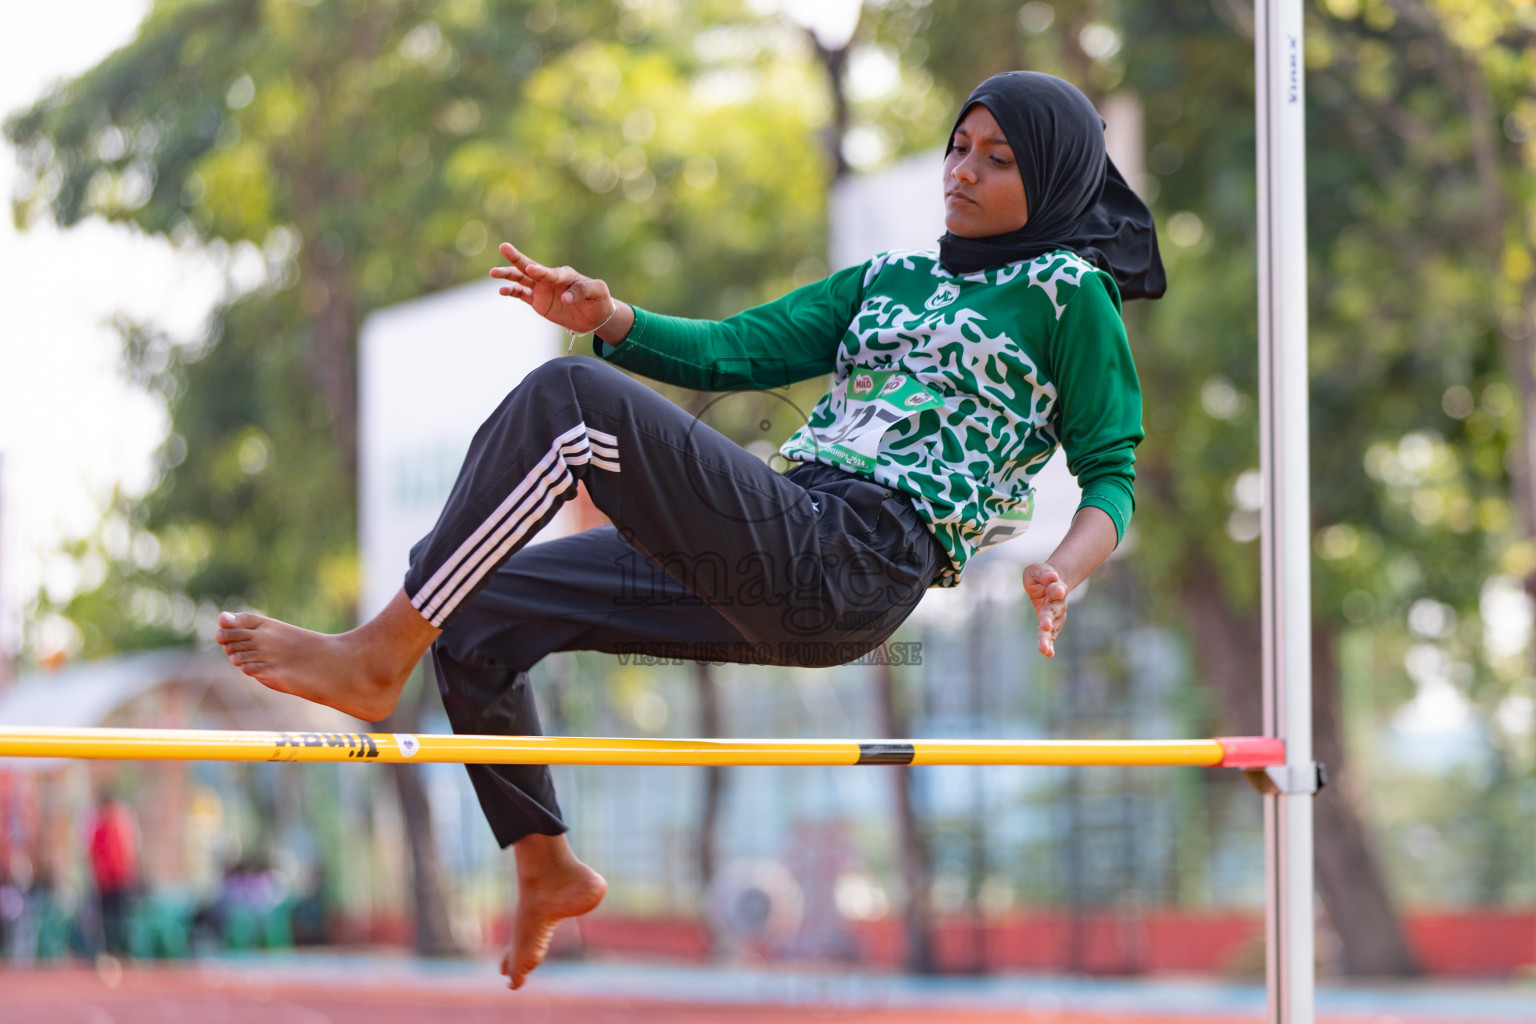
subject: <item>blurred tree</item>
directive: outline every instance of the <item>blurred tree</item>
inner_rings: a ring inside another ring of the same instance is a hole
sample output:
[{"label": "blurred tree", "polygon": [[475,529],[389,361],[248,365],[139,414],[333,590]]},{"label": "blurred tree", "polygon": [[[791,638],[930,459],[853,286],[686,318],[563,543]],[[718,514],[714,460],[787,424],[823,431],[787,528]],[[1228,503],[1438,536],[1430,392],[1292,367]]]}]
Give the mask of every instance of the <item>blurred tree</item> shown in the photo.
[{"label": "blurred tree", "polygon": [[[893,805],[897,826],[898,862],[904,896],[903,933],[906,969],[921,975],[937,971],[932,900],[933,876],[931,840],[918,815],[911,767],[899,766],[892,769]],[[887,662],[879,662],[875,668],[876,702],[882,735],[893,737],[912,736],[911,693]]]},{"label": "blurred tree", "polygon": [[181,344],[144,325],[124,325],[128,372],[167,400],[173,417],[157,488],[124,512],[157,537],[177,528],[199,534],[196,560],[155,581],[196,601],[241,601],[327,629],[350,624],[356,592],[353,515],[356,451],[355,336],[366,311],[484,274],[499,237],[511,237],[546,261],[575,263],[646,305],[714,316],[820,276],[825,172],[813,134],[828,118],[826,93],[797,33],[724,2],[668,13],[603,2],[411,2],[307,4],[209,0],[156,5],[133,43],[6,122],[26,171],[16,219],[48,215],[64,226],[94,214],[207,248],[236,270],[259,266],[262,282],[216,309],[206,338]]},{"label": "blurred tree", "polygon": [[[96,215],[223,256],[234,273],[255,263],[261,283],[229,294],[201,340],[177,343],[146,325],[124,325],[128,372],[166,400],[172,417],[158,484],[143,500],[117,500],[100,535],[78,546],[93,583],[60,610],[81,626],[89,654],[207,634],[213,609],[243,603],[321,629],[346,628],[355,614],[356,332],[367,311],[485,274],[502,236],[549,262],[570,262],[609,280],[617,293],[676,312],[716,316],[824,274],[824,167],[813,134],[828,118],[826,96],[798,33],[726,0],[676,10],[607,2],[440,0],[165,1],[154,5],[132,43],[5,123],[24,168],[17,223],[46,215],[62,226]],[[448,943],[429,842],[412,845],[419,924],[431,947]],[[401,800],[415,835],[430,835],[429,809],[414,772],[398,772]]]},{"label": "blurred tree", "polygon": [[[1466,696],[1483,738],[1483,762],[1462,767],[1452,785],[1464,793],[1462,808],[1448,810],[1439,828],[1458,833],[1457,844],[1477,850],[1456,882],[1463,899],[1496,903],[1531,887],[1527,856],[1514,852],[1530,845],[1529,793],[1535,760],[1532,674],[1536,650],[1523,629],[1536,594],[1536,230],[1529,213],[1536,194],[1536,67],[1529,58],[1536,40],[1536,10],[1525,4],[1410,0],[1358,5],[1330,0],[1325,10],[1361,48],[1343,57],[1379,123],[1378,160],[1411,170],[1399,179],[1399,195],[1425,180],[1414,199],[1435,226],[1435,262],[1415,253],[1420,283],[1440,300],[1432,313],[1462,359],[1444,375],[1440,404],[1448,426],[1428,432],[1434,457],[1427,473],[1421,463],[1422,442],[1368,452],[1366,469],[1395,489],[1397,502],[1421,525],[1478,534],[1488,569],[1467,582],[1480,588],[1481,608],[1436,602],[1437,589],[1408,606],[1413,642],[1404,656],[1420,687],[1442,690],[1447,680]],[[1423,824],[1407,823],[1404,834],[1421,834]]]},{"label": "blurred tree", "polygon": [[[933,974],[938,968],[934,947],[931,895],[934,882],[932,842],[914,794],[914,768],[899,765],[891,773],[897,862],[901,873],[904,961],[905,969],[916,974]],[[903,90],[898,62],[865,44],[868,8],[862,2],[846,38],[822,38],[814,28],[806,28],[804,35],[822,68],[832,103],[832,117],[820,135],[826,163],[830,166],[829,187],[834,188],[855,170],[848,154],[858,104],[848,62],[858,47],[865,53],[875,52],[897,75],[894,91],[904,99],[920,99],[926,90],[924,76],[908,74],[909,86]],[[875,672],[875,698],[883,736],[910,736],[910,715],[906,713],[900,686],[889,665],[880,665]],[[919,138],[928,133],[911,131],[916,124],[932,130],[940,125],[938,118],[922,118],[923,103],[907,106],[899,104],[883,108],[866,105],[858,114],[863,131],[880,131],[882,124],[904,125]],[[891,147],[890,139],[879,135],[878,156]],[[913,91],[910,80],[915,77],[918,88]]]},{"label": "blurred tree", "polygon": [[[354,611],[354,336],[367,310],[482,274],[498,235],[608,279],[617,293],[668,311],[719,316],[823,273],[824,185],[835,169],[940,145],[957,100],[984,75],[1020,65],[1062,73],[1097,97],[1133,91],[1147,112],[1147,192],[1158,212],[1173,289],[1164,301],[1126,309],[1148,400],[1134,560],[1159,608],[1176,608],[1230,729],[1254,730],[1257,722],[1257,527],[1251,26],[1243,4],[887,0],[869,6],[850,48],[815,50],[799,29],[727,0],[672,7],[580,0],[336,0],[166,2],[156,4],[134,43],[6,122],[26,168],[17,219],[104,216],[224,254],[233,270],[256,265],[262,284],[230,295],[198,342],[173,342],[143,324],[123,328],[129,370],[166,397],[173,415],[158,487],[144,500],[115,502],[98,537],[79,546],[90,586],[66,608],[93,652],[193,635],[201,610],[238,600],[327,629],[347,626]],[[1320,883],[1349,973],[1403,973],[1411,968],[1347,743],[1366,723],[1346,721],[1341,646],[1366,628],[1376,637],[1360,706],[1383,718],[1428,686],[1448,686],[1468,700],[1489,741],[1493,787],[1519,779],[1517,692],[1531,670],[1488,655],[1483,604],[1501,573],[1536,594],[1536,237],[1526,212],[1536,180],[1536,73],[1528,57],[1536,8],[1493,0],[1324,0],[1308,13],[1310,252],[1312,276],[1317,747],[1336,780],[1317,802]],[[762,440],[763,404],[712,404],[705,416],[743,441]],[[865,88],[882,67],[896,69],[886,88]]]},{"label": "blurred tree", "polygon": [[[1345,762],[1340,650],[1349,623],[1401,639],[1382,645],[1398,659],[1378,706],[1450,695],[1452,708],[1465,707],[1483,744],[1482,783],[1467,790],[1467,800],[1491,809],[1511,802],[1519,747],[1528,747],[1530,726],[1504,714],[1529,681],[1530,670],[1510,671],[1488,642],[1493,622],[1485,612],[1507,579],[1536,587],[1530,466],[1535,453],[1527,425],[1534,398],[1528,305],[1536,294],[1536,268],[1528,223],[1518,111],[1532,84],[1531,70],[1523,65],[1536,17],[1514,5],[1327,0],[1309,21],[1314,122],[1312,187],[1314,367],[1315,471],[1324,484],[1314,497],[1317,630],[1314,661],[1322,757]],[[1511,884],[1515,858],[1494,856],[1469,865],[1481,901]],[[1319,828],[1348,826],[1335,813],[1343,802],[1367,803],[1361,778],[1347,774],[1337,801],[1319,801]],[[1492,855],[1509,844],[1509,815],[1488,814],[1474,842]],[[1326,863],[1320,850],[1319,872],[1361,886],[1357,860]]]},{"label": "blurred tree", "polygon": [[[1511,543],[1510,485],[1502,453],[1516,429],[1504,380],[1531,376],[1529,313],[1509,306],[1509,295],[1536,280],[1518,189],[1513,147],[1499,145],[1499,125],[1514,141],[1536,136],[1536,114],[1521,114],[1530,94],[1530,70],[1518,56],[1534,20],[1518,5],[1371,0],[1331,0],[1308,16],[1310,234],[1316,542],[1314,672],[1317,749],[1336,780],[1317,802],[1318,878],[1348,974],[1401,974],[1414,969],[1369,825],[1364,783],[1347,761],[1338,648],[1351,625],[1433,640],[1445,668],[1471,677],[1455,683],[1491,712],[1510,691],[1482,667],[1480,604],[1486,582],[1502,568],[1526,578],[1536,567],[1535,547]],[[1241,5],[977,0],[966,4],[882,4],[872,27],[875,44],[925,70],[944,93],[958,98],[985,75],[1019,66],[1063,74],[1097,97],[1132,91],[1147,113],[1147,194],[1156,205],[1172,287],[1166,300],[1126,310],[1147,397],[1147,441],[1140,452],[1135,561],[1150,590],[1171,592],[1197,652],[1202,677],[1220,697],[1227,728],[1258,731],[1257,512],[1253,210],[1252,15]],[[1391,692],[1374,701],[1378,721],[1413,695],[1402,669],[1388,670]],[[1536,509],[1536,495],[1521,497],[1535,445],[1514,453],[1516,505]]]}]

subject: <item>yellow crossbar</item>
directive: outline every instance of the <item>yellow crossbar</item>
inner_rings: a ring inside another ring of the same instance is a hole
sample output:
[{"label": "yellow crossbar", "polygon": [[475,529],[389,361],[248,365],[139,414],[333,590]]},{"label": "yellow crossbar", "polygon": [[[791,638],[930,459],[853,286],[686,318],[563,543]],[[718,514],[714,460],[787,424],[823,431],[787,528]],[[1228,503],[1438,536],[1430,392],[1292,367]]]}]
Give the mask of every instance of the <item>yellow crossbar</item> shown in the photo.
[{"label": "yellow crossbar", "polygon": [[1067,741],[949,740],[653,739],[594,737],[451,735],[22,727],[0,727],[0,756],[129,760],[164,760],[423,763],[748,766],[890,764],[939,765],[1014,765],[1223,766],[1245,768],[1284,763],[1284,750],[1279,741],[1256,738]]}]

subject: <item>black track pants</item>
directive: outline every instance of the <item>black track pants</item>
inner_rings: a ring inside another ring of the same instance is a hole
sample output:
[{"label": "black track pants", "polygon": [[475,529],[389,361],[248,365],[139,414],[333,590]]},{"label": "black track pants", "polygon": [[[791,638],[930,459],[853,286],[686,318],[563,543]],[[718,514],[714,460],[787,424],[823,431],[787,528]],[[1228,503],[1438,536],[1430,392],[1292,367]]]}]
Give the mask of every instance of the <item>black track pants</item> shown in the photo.
[{"label": "black track pants", "polygon": [[[650,389],[595,359],[570,357],[549,361],[529,375],[479,429],[438,524],[413,550],[404,589],[417,610],[445,631],[432,649],[445,705],[455,732],[530,735],[541,732],[526,672],[547,653],[572,649],[706,660],[817,666],[851,661],[884,641],[916,604],[947,558],[905,496],[859,476],[821,465],[802,465],[783,475]],[[489,824],[504,847],[531,833],[558,834],[565,831],[546,766],[468,766]],[[527,547],[528,542],[575,491],[578,479],[614,525]]]}]

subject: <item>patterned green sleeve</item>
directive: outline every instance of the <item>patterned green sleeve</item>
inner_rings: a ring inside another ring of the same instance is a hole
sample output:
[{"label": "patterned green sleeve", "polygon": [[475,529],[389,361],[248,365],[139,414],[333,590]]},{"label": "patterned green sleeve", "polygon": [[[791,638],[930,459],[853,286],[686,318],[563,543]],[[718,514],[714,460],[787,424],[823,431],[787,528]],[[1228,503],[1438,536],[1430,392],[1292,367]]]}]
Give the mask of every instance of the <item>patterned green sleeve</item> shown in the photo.
[{"label": "patterned green sleeve", "polygon": [[1121,316],[1118,293],[1111,279],[1101,272],[1084,277],[1081,287],[1068,302],[1052,339],[1052,361],[1059,392],[1059,436],[1071,470],[1084,492],[1079,508],[1097,507],[1110,516],[1117,530],[1117,540],[1122,539],[1134,509],[1135,449],[1143,438],[1141,391]]},{"label": "patterned green sleeve", "polygon": [[795,290],[774,301],[748,309],[722,321],[699,320],[661,315],[636,308],[636,321],[626,340],[615,347],[594,339],[597,355],[619,366],[658,381],[705,391],[772,388],[832,372],[838,345],[862,302],[862,283],[868,264],[846,269]]}]

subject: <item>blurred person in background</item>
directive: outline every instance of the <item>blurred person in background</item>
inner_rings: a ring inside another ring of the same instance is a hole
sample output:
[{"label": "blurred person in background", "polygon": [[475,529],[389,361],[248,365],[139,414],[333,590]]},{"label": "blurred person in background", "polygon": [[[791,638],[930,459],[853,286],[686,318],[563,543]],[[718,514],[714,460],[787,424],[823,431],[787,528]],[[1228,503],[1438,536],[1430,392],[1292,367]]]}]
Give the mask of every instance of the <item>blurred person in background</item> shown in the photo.
[{"label": "blurred person in background", "polygon": [[21,942],[26,904],[26,890],[30,882],[30,864],[24,855],[18,851],[7,860],[0,863],[0,956],[16,961],[22,957]]},{"label": "blurred person in background", "polygon": [[99,902],[102,937],[105,951],[117,957],[127,953],[127,922],[132,900],[139,883],[138,845],[139,831],[131,809],[110,793],[103,793],[88,827],[90,867]]}]

